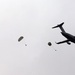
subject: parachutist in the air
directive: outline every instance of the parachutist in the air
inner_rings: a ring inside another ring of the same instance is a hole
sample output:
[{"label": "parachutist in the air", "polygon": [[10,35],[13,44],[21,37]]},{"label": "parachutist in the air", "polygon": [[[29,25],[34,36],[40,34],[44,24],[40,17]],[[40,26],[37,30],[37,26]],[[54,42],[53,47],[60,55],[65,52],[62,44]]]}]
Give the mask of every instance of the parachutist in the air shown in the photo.
[{"label": "parachutist in the air", "polygon": [[57,51],[56,49],[55,51]]},{"label": "parachutist in the air", "polygon": [[18,40],[19,43],[24,37],[22,35]]},{"label": "parachutist in the air", "polygon": [[50,42],[48,42],[48,45],[51,46],[53,44]]},{"label": "parachutist in the air", "polygon": [[57,50],[53,47],[51,42],[48,42],[48,45],[52,47],[56,52]]},{"label": "parachutist in the air", "polygon": [[27,44],[24,45],[27,46]]}]

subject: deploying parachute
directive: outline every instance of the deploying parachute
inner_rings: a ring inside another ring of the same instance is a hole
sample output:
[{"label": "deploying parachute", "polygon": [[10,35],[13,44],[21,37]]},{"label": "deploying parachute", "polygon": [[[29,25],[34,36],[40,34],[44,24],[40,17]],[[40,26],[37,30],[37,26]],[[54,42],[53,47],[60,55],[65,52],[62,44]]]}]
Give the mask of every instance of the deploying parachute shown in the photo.
[{"label": "deploying parachute", "polygon": [[19,43],[24,37],[22,35],[18,40]]},{"label": "deploying parachute", "polygon": [[57,50],[53,47],[51,42],[48,42],[48,45],[52,47],[56,52]]},{"label": "deploying parachute", "polygon": [[[23,40],[24,37],[22,36],[20,36],[18,40],[19,43],[21,40]],[[27,44],[24,45],[27,46]]]},{"label": "deploying parachute", "polygon": [[48,42],[48,45],[51,46],[53,44],[50,42]]}]

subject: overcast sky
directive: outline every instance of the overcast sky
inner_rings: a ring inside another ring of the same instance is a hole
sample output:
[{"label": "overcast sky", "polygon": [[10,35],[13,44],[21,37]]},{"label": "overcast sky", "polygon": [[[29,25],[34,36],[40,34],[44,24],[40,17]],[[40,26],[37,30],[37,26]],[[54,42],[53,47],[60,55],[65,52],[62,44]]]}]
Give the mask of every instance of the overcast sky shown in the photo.
[{"label": "overcast sky", "polygon": [[[63,26],[66,31],[74,35],[75,35],[75,1],[73,0],[0,0],[0,75],[75,75],[75,44],[72,43],[70,46],[65,43],[60,45],[55,44],[55,42],[62,41],[66,39],[66,38],[63,37],[60,32],[61,32],[59,28],[55,29],[52,29],[52,27],[63,22],[65,22],[65,24]],[[18,38],[21,36],[24,36],[24,39],[20,42],[18,42]],[[52,46],[47,46],[48,42],[52,42]],[[27,46],[24,45],[27,44]],[[54,50],[56,49],[57,51]]]}]

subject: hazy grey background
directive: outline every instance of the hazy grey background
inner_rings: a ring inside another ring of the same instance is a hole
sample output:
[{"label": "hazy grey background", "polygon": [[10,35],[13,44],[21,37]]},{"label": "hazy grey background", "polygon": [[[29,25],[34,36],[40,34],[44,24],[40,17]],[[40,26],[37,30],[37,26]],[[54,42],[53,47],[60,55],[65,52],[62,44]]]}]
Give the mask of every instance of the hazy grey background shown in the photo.
[{"label": "hazy grey background", "polygon": [[[75,35],[75,1],[73,0],[0,0],[0,75],[75,75],[75,44],[73,44],[70,46],[66,44],[58,45],[55,44],[55,41],[61,41],[66,39],[60,34],[60,29],[56,29],[52,30],[51,27],[56,25],[62,22],[65,22],[64,26],[63,26],[66,31],[74,35]],[[24,36],[24,39],[20,42],[18,42],[18,38],[22,35]],[[51,43],[52,41],[53,47],[50,47],[46,44],[50,41]],[[25,46],[26,43],[29,46]],[[56,51],[52,48],[54,48],[58,51]]]}]

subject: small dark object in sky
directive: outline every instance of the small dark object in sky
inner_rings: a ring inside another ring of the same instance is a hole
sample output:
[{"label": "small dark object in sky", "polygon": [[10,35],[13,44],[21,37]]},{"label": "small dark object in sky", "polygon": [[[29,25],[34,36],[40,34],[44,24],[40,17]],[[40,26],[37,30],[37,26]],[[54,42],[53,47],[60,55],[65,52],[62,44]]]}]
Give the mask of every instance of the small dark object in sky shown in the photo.
[{"label": "small dark object in sky", "polygon": [[48,42],[48,45],[51,46],[53,44],[50,42]]},{"label": "small dark object in sky", "polygon": [[24,45],[27,46],[27,44]]},{"label": "small dark object in sky", "polygon": [[56,49],[55,51],[57,51]]},{"label": "small dark object in sky", "polygon": [[18,40],[19,43],[24,37],[22,35]]}]

